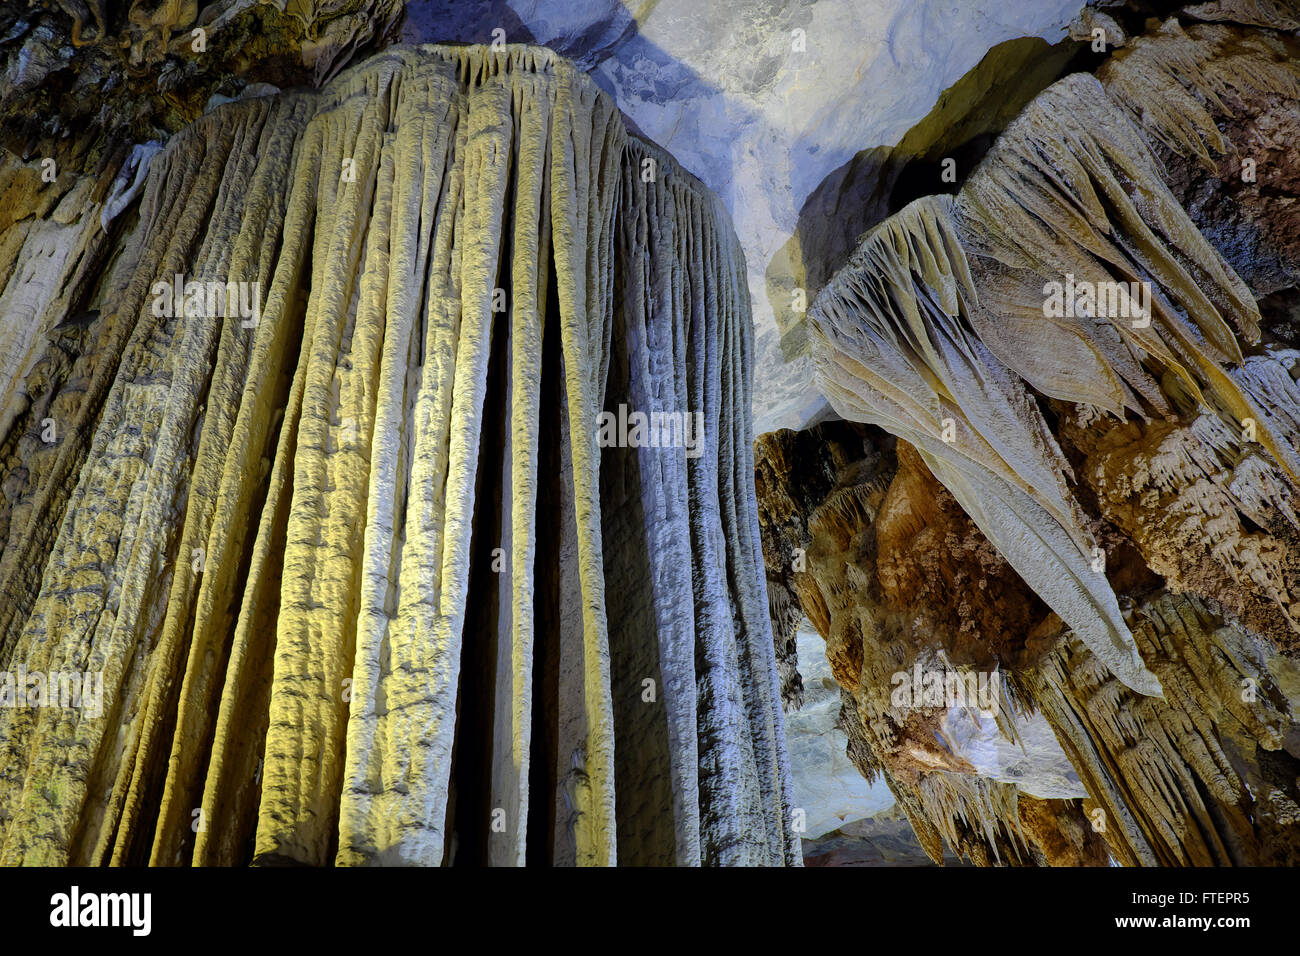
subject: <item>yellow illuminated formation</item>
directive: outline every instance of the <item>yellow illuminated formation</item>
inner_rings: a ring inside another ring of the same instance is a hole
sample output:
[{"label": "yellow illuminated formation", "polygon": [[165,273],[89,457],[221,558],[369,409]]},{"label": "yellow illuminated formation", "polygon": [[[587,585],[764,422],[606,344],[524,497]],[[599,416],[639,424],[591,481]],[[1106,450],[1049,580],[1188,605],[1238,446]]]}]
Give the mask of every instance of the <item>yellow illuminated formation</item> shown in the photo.
[{"label": "yellow illuminated formation", "polygon": [[[7,492],[20,503],[6,513],[0,574],[0,667],[103,673],[103,712],[57,707],[0,708],[0,863],[155,864],[796,863],[788,768],[755,517],[750,423],[751,329],[742,255],[722,206],[664,152],[629,134],[611,100],[574,67],[544,49],[392,48],[320,89],[220,105],[167,144],[150,165],[138,213],[111,243],[94,213],[50,215],[5,249],[28,307],[0,326]],[[659,421],[700,414],[699,444],[597,441],[601,412],[623,404]],[[82,293],[100,314],[80,329],[64,286]],[[83,356],[71,366],[56,344],[69,328]],[[28,263],[53,251],[59,266],[28,275]],[[609,569],[633,569],[618,590],[604,586]]]}]

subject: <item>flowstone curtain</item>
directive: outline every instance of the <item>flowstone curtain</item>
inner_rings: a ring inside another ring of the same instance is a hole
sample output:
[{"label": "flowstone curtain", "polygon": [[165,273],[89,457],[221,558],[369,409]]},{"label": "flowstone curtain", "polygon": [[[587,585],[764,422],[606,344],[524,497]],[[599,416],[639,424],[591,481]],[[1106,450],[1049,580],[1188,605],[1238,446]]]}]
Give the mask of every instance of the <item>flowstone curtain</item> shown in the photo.
[{"label": "flowstone curtain", "polygon": [[[0,668],[101,676],[100,705],[0,707],[0,861],[5,863],[304,864],[798,863],[788,767],[758,542],[750,423],[751,329],[742,255],[722,206],[662,151],[629,135],[613,103],[571,65],[543,49],[422,47],[390,50],[342,74],[322,89],[224,104],[178,135],[153,159],[138,208],[69,295],[28,317],[45,334],[87,306],[98,314],[78,339],[87,378],[72,397],[67,375],[46,381],[52,336],[5,329],[4,482],[12,500],[0,564]],[[602,427],[630,408],[650,426],[610,441]],[[48,418],[57,424],[53,443],[31,439]],[[9,283],[29,281],[23,250]]]}]

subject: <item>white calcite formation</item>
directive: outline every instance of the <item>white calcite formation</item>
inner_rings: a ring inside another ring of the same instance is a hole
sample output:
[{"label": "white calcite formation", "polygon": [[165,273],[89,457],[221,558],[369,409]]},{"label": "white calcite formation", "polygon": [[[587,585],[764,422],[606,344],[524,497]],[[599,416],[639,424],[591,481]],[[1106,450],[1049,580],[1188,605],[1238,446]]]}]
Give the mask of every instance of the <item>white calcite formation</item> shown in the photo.
[{"label": "white calcite formation", "polygon": [[868,782],[846,754],[847,736],[839,724],[841,696],[825,654],[825,642],[816,634],[802,627],[796,634],[799,667],[803,685],[803,702],[786,714],[786,724],[796,806],[804,812],[806,830],[800,834],[804,839],[813,839],[886,810],[894,804],[894,798],[884,780]]},{"label": "white calcite formation", "polygon": [[[721,204],[665,152],[629,134],[613,101],[572,65],[545,49],[395,48],[345,72],[320,90],[246,99],[215,107],[153,157],[135,212],[112,193],[109,237],[96,205],[79,217],[32,202],[0,244],[12,267],[3,295],[0,466],[6,504],[0,558],[0,670],[103,672],[102,715],[77,707],[0,708],[0,860],[5,863],[306,864],[797,864],[788,763],[755,515],[750,411],[753,344],[743,255]],[[623,402],[646,412],[703,413],[702,455],[680,447],[599,448],[598,413]],[[246,282],[257,291],[257,315],[177,314],[157,285],[179,274],[196,283]],[[87,242],[104,247],[88,262],[74,258]]]},{"label": "white calcite formation", "polygon": [[1014,729],[1010,735],[1003,733],[996,721],[967,706],[951,706],[943,716],[940,729],[944,742],[958,759],[969,763],[977,775],[1005,784],[1014,785],[1020,792],[1039,799],[1069,799],[1087,797],[1086,792],[1047,720],[1038,712],[1027,715],[1013,714]]}]

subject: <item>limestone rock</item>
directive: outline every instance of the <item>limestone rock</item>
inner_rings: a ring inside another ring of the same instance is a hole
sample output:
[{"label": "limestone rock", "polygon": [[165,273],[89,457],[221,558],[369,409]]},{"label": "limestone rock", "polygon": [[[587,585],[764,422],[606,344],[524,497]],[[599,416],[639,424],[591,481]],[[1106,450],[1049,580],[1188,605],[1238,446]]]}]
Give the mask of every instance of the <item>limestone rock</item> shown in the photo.
[{"label": "limestone rock", "polygon": [[[906,816],[898,809],[890,809],[860,822],[848,824],[836,831],[814,840],[805,840],[805,865],[810,867],[865,866],[930,866],[934,865],[918,842]],[[949,850],[942,861],[945,866],[969,866]]]},{"label": "limestone rock", "polygon": [[[663,151],[629,133],[611,99],[573,66],[545,49],[515,46],[394,48],[322,86],[221,104],[169,141],[148,165],[138,202],[107,183],[80,218],[55,208],[16,160],[7,169],[22,200],[0,246],[14,267],[2,320],[5,428],[0,434],[5,533],[0,541],[0,669],[101,675],[97,707],[0,707],[0,862],[67,864],[799,864],[789,765],[760,560],[749,418],[753,344],[742,253],[720,202]],[[61,265],[34,278],[31,261],[52,253]],[[653,419],[627,432],[627,406]],[[624,417],[623,432],[608,434],[606,413]],[[140,157],[118,180],[135,182]]]},{"label": "limestone rock", "polygon": [[1125,46],[1126,35],[1122,27],[1108,14],[1092,8],[1086,8],[1080,17],[1069,25],[1068,32],[1073,40],[1092,42],[1099,39],[1112,48]]},{"label": "limestone rock", "polygon": [[[870,782],[887,784],[932,861],[952,852],[980,864],[1045,861],[1043,843],[1077,846],[1082,858],[1098,852],[1098,840],[1088,840],[1079,799],[1084,792],[1056,738],[1011,677],[986,714],[960,713],[939,701],[900,701],[896,693],[911,681],[914,668],[971,674],[1027,665],[1034,657],[1023,636],[1047,611],[924,467],[915,451],[876,429],[830,421],[798,434],[786,431],[763,436],[758,445],[759,509],[766,554],[775,553],[784,528],[805,527],[806,564],[768,565],[769,581],[781,578],[824,640],[831,673],[841,689],[839,724],[846,736],[845,755]],[[1043,796],[1053,807],[1031,834],[1022,829],[1017,804]],[[792,751],[799,746],[797,711],[789,715]]]},{"label": "limestone rock", "polygon": [[[1265,240],[1252,256],[1231,235],[1285,233],[1287,202],[1268,213],[1246,193],[1229,192],[1217,215],[1187,200],[1190,164],[1222,177],[1218,158],[1237,150],[1228,101],[1266,104],[1262,122],[1271,127],[1300,111],[1290,40],[1266,31],[1168,21],[1130,43],[1094,77],[1073,75],[1047,89],[1012,123],[956,195],[920,199],[874,229],[815,303],[810,316],[819,378],[837,412],[898,436],[893,462],[839,480],[809,517],[811,579],[799,593],[842,685],[849,754],[868,777],[883,773],[933,860],[946,843],[977,862],[1099,863],[1097,839],[1104,837],[1109,857],[1126,865],[1251,865],[1296,860],[1296,818],[1286,785],[1300,765],[1293,674],[1298,660],[1293,602],[1299,402],[1288,343],[1267,341],[1254,291],[1233,267],[1240,260],[1262,292],[1294,283],[1275,263],[1293,261],[1285,241]],[[940,696],[902,710],[889,693],[890,671],[973,667],[1004,673],[1006,698],[992,727]],[[1037,796],[1087,798],[1038,801],[1010,782],[1031,768],[1006,760],[1016,747],[1043,755]],[[1135,282],[1146,304],[1103,298],[1092,290]],[[991,627],[969,627],[990,603],[1020,610]],[[1050,307],[1068,283],[1071,308]],[[1010,600],[990,601],[994,579]],[[1047,606],[1016,593],[1028,585]]]}]

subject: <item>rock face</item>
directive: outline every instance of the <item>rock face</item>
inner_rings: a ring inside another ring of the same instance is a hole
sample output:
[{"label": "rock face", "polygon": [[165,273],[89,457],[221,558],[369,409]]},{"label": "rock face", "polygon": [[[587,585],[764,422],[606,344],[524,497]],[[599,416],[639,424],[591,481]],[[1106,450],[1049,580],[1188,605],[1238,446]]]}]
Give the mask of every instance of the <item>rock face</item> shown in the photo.
[{"label": "rock face", "polygon": [[801,629],[797,633],[798,657],[804,688],[803,700],[798,709],[787,712],[786,723],[796,809],[803,811],[804,830],[800,834],[806,850],[808,842],[890,808],[895,802],[883,780],[869,783],[847,756],[847,737],[839,723],[840,688],[833,678],[824,651],[824,643],[817,634]]},{"label": "rock face", "polygon": [[0,12],[0,54],[5,71],[0,87],[0,108],[6,137],[29,147],[42,147],[90,129],[97,137],[149,139],[179,129],[197,116],[213,98],[225,102],[268,82],[281,86],[324,83],[355,58],[391,43],[404,9],[402,0],[212,0],[134,0],[117,4],[104,0],[62,0],[46,4],[7,4]]},{"label": "rock face", "polygon": [[[919,199],[874,229],[810,309],[811,345],[820,385],[839,414],[897,436],[893,462],[877,432],[862,432],[881,463],[864,474],[847,472],[805,522],[811,578],[795,593],[823,637],[845,697],[850,744],[868,770],[883,769],[931,856],[938,859],[933,831],[994,860],[1005,859],[1027,835],[1039,862],[1088,858],[1092,830],[1103,834],[1111,857],[1126,865],[1296,863],[1300,825],[1294,784],[1300,764],[1297,723],[1296,520],[1300,403],[1289,342],[1266,339],[1256,297],[1292,285],[1287,204],[1261,201],[1274,175],[1282,193],[1292,188],[1291,164],[1258,165],[1263,183],[1212,190],[1218,204],[1188,202],[1203,177],[1242,169],[1248,122],[1228,119],[1235,104],[1264,104],[1265,126],[1280,129],[1300,115],[1296,42],[1272,31],[1169,21],[1143,37],[1131,37],[1095,77],[1075,73],[1044,91],[1023,111],[956,195]],[[1077,777],[1084,802],[1029,801],[1004,779],[1008,766],[958,722],[943,694],[901,704],[889,677],[917,667],[1004,675],[997,725],[1008,741],[1048,723],[1074,773],[1041,765],[1050,792],[1068,795]]]},{"label": "rock face", "polygon": [[[813,840],[804,840],[805,865],[810,867],[869,866],[903,866],[922,867],[934,865],[920,845],[906,816],[895,809],[875,815],[869,819],[845,825],[835,832]],[[945,866],[970,866],[948,850],[943,860]]]},{"label": "rock face", "polygon": [[[761,436],[756,445],[760,514],[771,594],[782,581],[826,642],[825,653],[840,691],[839,725],[847,736],[847,756],[868,780],[883,779],[933,862],[955,853],[976,863],[1105,863],[1104,845],[1083,816],[1082,788],[1060,746],[1022,702],[1011,666],[1025,651],[1013,642],[1047,610],[924,467],[914,449],[875,428],[844,422],[828,422],[800,433],[785,431]],[[900,699],[900,691],[909,690],[918,668],[927,673],[1006,676],[1006,682],[986,702],[975,697],[951,707],[941,698]],[[796,714],[788,722],[792,748],[798,749]],[[803,529],[782,541],[777,529]],[[1036,826],[1021,824],[1028,812]]]},{"label": "rock face", "polygon": [[[755,516],[749,409],[753,346],[742,254],[720,203],[664,152],[629,133],[613,102],[568,62],[536,47],[392,49],[312,90],[221,105],[167,143],[150,164],[137,207],[101,226],[108,174],[43,185],[30,166],[10,158],[2,250],[9,268],[1,340],[0,669],[10,673],[93,672],[103,680],[95,705],[0,707],[0,861],[7,863],[304,864],[797,863],[790,780]],[[653,419],[624,433],[628,409]]]}]

